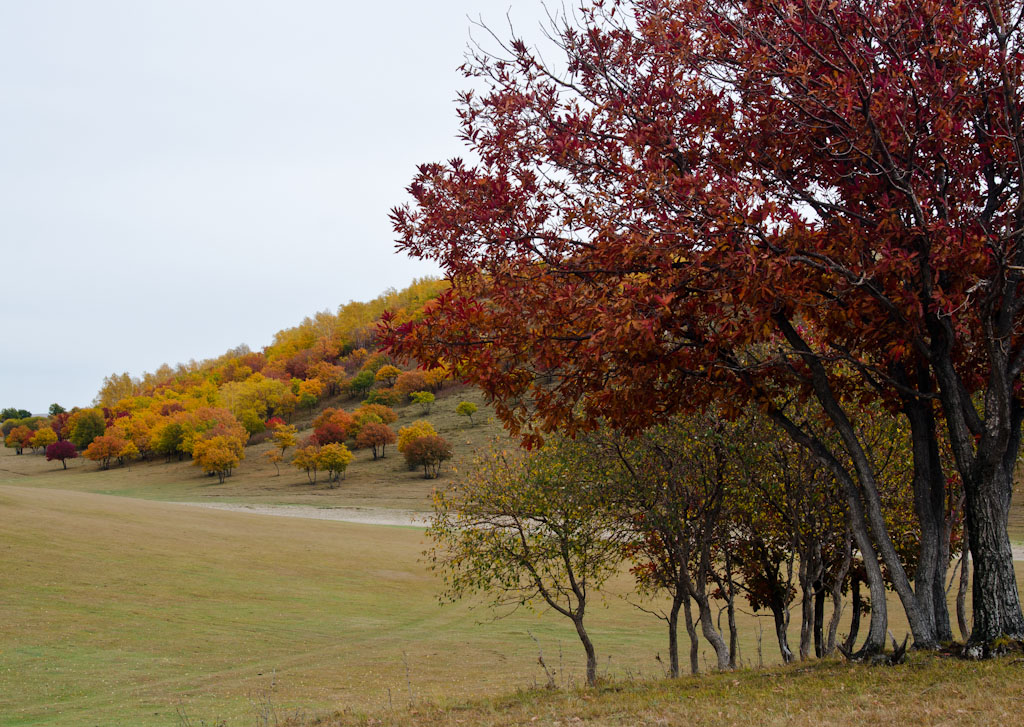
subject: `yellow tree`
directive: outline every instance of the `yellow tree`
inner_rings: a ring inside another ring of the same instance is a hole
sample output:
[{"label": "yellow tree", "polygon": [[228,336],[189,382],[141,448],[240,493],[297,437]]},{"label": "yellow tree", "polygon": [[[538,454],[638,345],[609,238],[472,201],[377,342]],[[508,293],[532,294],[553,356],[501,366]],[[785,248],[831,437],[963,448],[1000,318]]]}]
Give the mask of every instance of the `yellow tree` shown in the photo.
[{"label": "yellow tree", "polygon": [[192,452],[195,464],[208,474],[217,474],[220,483],[224,482],[226,477],[230,476],[233,469],[237,466],[244,455],[237,439],[226,435],[216,435],[206,439],[200,439],[194,443]]},{"label": "yellow tree", "polygon": [[317,456],[317,463],[319,468],[328,472],[328,481],[329,485],[340,480],[354,456],[343,443],[331,443],[321,447]]},{"label": "yellow tree", "polygon": [[33,449],[41,449],[45,451],[46,447],[57,441],[58,437],[51,427],[45,426],[35,432],[30,440]]}]

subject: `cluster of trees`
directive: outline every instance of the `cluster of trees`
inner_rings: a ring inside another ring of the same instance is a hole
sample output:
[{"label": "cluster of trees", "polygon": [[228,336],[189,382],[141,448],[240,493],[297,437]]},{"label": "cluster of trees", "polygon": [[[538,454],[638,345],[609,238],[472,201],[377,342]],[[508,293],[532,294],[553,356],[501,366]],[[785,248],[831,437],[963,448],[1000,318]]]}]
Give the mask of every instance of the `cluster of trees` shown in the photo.
[{"label": "cluster of trees", "polygon": [[[448,598],[458,598],[478,590],[491,594],[495,606],[543,603],[572,620],[586,652],[588,682],[596,677],[597,653],[583,621],[588,607],[604,580],[629,561],[639,595],[663,597],[664,608],[644,607],[668,625],[669,674],[680,675],[679,623],[681,615],[689,641],[689,667],[697,673],[700,636],[713,648],[720,670],[737,666],[737,608],[770,612],[782,662],[857,649],[861,613],[872,612],[873,600],[860,594],[866,573],[850,527],[850,513],[838,480],[760,413],[727,420],[716,410],[676,417],[632,437],[605,426],[572,439],[556,437],[531,454],[492,449],[457,487],[435,499],[432,563],[445,576]],[[869,430],[860,434],[872,444],[872,465],[878,473],[903,567],[912,574],[918,566],[909,438],[896,418],[877,411]],[[961,497],[947,514],[946,526],[952,559],[962,547]],[[957,610],[962,634],[966,639],[966,571],[962,571]],[[791,613],[799,602],[799,644],[795,652],[789,641]],[[841,644],[839,631],[841,615],[853,615]],[[826,623],[826,602],[832,606]]]},{"label": "cluster of trees", "polygon": [[[203,470],[224,480],[241,461],[248,439],[290,421],[297,411],[310,411],[326,397],[346,395],[377,403],[356,414],[371,416],[368,424],[389,424],[394,415],[387,407],[408,402],[415,393],[419,402],[441,388],[450,375],[443,366],[420,371],[402,371],[387,355],[366,350],[375,346],[377,320],[384,309],[397,308],[402,319],[418,316],[423,306],[447,286],[434,278],[414,281],[405,291],[389,291],[370,303],[348,303],[334,314],[323,312],[293,328],[277,333],[272,344],[258,354],[241,345],[216,359],[161,369],[136,379],[126,373],[106,376],[92,408],[66,410],[54,403],[47,416],[33,417],[29,411],[11,407],[0,410],[4,442],[19,454],[31,448],[63,463],[80,454],[104,468],[142,458],[193,459]],[[346,431],[335,437],[320,432],[320,444],[342,443],[348,435],[363,437],[355,445],[371,448],[379,458],[395,436],[388,428],[341,425]],[[334,476],[344,470],[327,468]]]},{"label": "cluster of trees", "polygon": [[[297,449],[291,460],[292,465],[305,472],[311,484],[316,483],[319,471],[328,471],[328,484],[340,481],[353,457],[348,445],[355,449],[370,449],[374,460],[383,459],[388,445],[397,444],[398,451],[404,455],[411,469],[423,468],[425,478],[438,477],[444,461],[451,459],[453,453],[450,443],[438,436],[433,426],[425,420],[418,420],[407,426],[400,428],[397,435],[389,425],[397,421],[397,414],[390,408],[380,404],[363,404],[351,413],[341,409],[331,408],[324,409],[313,422],[313,432]],[[287,449],[297,445],[297,433],[294,426],[282,424],[276,427],[273,436],[277,448],[267,453],[267,458],[277,466],[284,461]]]},{"label": "cluster of trees", "polygon": [[[1024,415],[1024,108],[1021,97],[1024,49],[1021,4],[969,0],[802,3],[688,0],[602,0],[584,4],[578,14],[556,18],[549,34],[565,58],[554,67],[520,39],[470,58],[464,69],[485,91],[460,97],[461,134],[476,161],[423,164],[409,190],[415,202],[392,212],[401,248],[442,265],[452,285],[415,320],[384,320],[389,352],[445,364],[487,393],[504,423],[532,446],[555,432],[578,433],[604,426],[634,434],[715,404],[723,419],[757,409],[839,484],[854,549],[873,605],[862,655],[885,649],[887,582],[896,591],[918,648],[935,648],[953,638],[944,595],[950,552],[948,512],[962,490],[967,549],[973,562],[973,622],[965,653],[980,658],[1024,639],[1024,622],[1006,526]],[[865,432],[881,411],[900,420],[911,453],[905,469],[913,494],[914,568],[903,558],[899,526]]]}]

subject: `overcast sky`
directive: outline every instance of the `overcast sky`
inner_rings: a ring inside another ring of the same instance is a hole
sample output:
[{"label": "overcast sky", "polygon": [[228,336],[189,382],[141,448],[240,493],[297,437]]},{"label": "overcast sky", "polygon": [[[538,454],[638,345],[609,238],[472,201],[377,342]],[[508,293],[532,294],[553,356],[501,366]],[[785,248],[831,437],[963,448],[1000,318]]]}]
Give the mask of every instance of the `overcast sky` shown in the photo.
[{"label": "overcast sky", "polygon": [[0,404],[44,412],[50,404],[88,406],[108,373],[152,371],[161,364],[213,357],[243,342],[258,351],[280,330],[315,312],[353,300],[365,300],[437,270],[395,254],[387,210],[403,201],[416,164],[461,154],[453,98],[467,84],[458,71],[471,32],[467,15],[504,28],[506,11],[527,36],[534,35],[543,14],[540,0],[394,0],[380,4],[321,0],[0,0],[0,257],[3,333],[0,337]]}]

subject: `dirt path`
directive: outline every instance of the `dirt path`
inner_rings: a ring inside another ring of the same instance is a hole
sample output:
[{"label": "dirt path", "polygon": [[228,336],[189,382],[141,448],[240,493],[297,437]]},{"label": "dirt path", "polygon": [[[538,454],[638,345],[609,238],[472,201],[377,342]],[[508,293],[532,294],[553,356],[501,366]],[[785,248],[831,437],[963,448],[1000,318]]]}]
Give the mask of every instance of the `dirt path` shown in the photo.
[{"label": "dirt path", "polygon": [[[179,504],[246,513],[277,516],[307,518],[369,524],[401,526],[426,527],[428,516],[424,513],[407,510],[364,507],[338,507],[326,508],[298,505],[261,505],[181,502],[174,504]],[[1024,545],[1012,545],[1014,561],[1024,561]]]},{"label": "dirt path", "polygon": [[212,503],[178,502],[177,504],[253,514],[338,521],[367,524],[401,526],[427,527],[427,514],[407,510],[363,507],[334,507],[326,508],[302,505],[267,505]]}]

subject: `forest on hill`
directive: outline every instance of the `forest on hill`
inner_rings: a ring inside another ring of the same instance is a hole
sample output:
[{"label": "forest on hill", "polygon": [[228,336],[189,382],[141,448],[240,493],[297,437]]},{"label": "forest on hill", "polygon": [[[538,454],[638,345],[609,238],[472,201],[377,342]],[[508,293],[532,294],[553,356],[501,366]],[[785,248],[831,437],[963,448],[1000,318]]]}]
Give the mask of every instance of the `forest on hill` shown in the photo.
[{"label": "forest on hill", "polygon": [[[322,312],[274,335],[272,343],[256,353],[243,345],[213,359],[169,366],[135,377],[127,373],[108,375],[90,407],[67,410],[55,403],[46,417],[12,407],[3,410],[0,425],[6,446],[20,454],[28,450],[62,462],[81,456],[95,461],[104,469],[136,460],[192,458],[206,473],[225,479],[244,457],[244,447],[274,437],[281,449],[274,463],[279,464],[290,446],[306,471],[322,470],[337,478],[351,459],[346,443],[376,451],[397,439],[388,426],[395,419],[390,407],[412,401],[426,402],[450,378],[446,369],[403,370],[377,348],[377,326],[384,311],[403,320],[412,320],[448,286],[437,279],[420,279],[401,291],[389,291],[370,302],[353,302],[340,306],[336,313]],[[313,423],[315,430],[300,443],[290,422],[296,415],[309,417],[320,402],[340,397],[363,402],[351,415],[342,409],[325,409]],[[429,473],[452,454],[443,442],[433,441],[415,462]],[[437,435],[430,427],[421,427],[418,433],[428,437]]]}]

